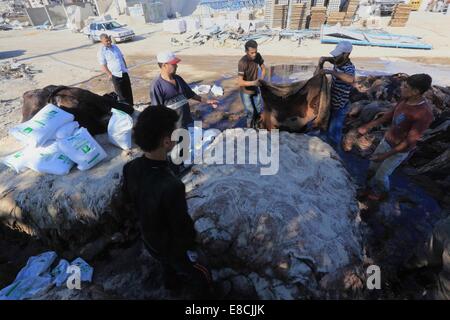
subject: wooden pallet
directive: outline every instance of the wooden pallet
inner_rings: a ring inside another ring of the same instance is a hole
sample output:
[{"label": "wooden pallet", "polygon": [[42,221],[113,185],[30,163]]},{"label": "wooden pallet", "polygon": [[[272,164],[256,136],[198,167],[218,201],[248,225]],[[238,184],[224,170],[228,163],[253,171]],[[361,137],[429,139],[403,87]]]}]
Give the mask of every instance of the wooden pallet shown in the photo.
[{"label": "wooden pallet", "polygon": [[394,7],[393,12],[391,16],[391,19],[388,25],[392,27],[404,27],[409,19],[410,13],[412,9],[412,6],[408,4],[399,4]]}]

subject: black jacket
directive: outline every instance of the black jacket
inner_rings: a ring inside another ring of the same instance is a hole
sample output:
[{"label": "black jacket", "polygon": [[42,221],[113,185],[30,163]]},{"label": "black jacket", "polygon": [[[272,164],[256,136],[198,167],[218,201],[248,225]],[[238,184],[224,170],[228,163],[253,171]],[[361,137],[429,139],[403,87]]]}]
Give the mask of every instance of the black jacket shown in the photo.
[{"label": "black jacket", "polygon": [[168,161],[154,161],[143,156],[126,164],[123,169],[123,179],[121,193],[122,202],[134,212],[139,221],[140,232],[145,243],[159,255],[163,257],[176,257],[185,256],[186,250],[193,248],[195,243],[195,231],[193,222],[188,213],[185,191],[185,187],[181,180],[174,176],[168,165]]}]

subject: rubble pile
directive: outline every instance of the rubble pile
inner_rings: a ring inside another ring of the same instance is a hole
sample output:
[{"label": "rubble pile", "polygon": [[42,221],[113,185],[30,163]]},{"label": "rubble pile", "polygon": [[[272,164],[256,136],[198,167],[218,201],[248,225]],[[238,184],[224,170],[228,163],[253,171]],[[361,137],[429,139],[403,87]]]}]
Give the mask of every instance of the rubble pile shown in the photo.
[{"label": "rubble pile", "polygon": [[274,40],[289,39],[295,42],[299,42],[304,39],[316,39],[320,37],[320,33],[308,30],[291,31],[293,30],[283,30],[279,31],[266,29],[251,32],[247,32],[242,29],[223,29],[219,27],[213,27],[200,31],[171,38],[171,45],[174,46],[193,46],[192,47],[204,45],[211,42],[216,47],[223,47],[238,48],[242,47],[242,44],[249,40],[256,40],[260,44]]},{"label": "rubble pile", "polygon": [[29,65],[22,63],[18,62],[14,59],[0,63],[0,80],[4,80],[24,78],[31,80],[37,72],[41,72],[34,69]]},{"label": "rubble pile", "polygon": [[[427,190],[431,191],[443,205],[450,205],[450,196],[441,190],[448,190],[450,184],[450,87],[434,85],[425,95],[425,97],[433,109],[435,120],[419,142],[416,150],[408,161],[402,166],[406,167],[405,172]],[[386,131],[387,125],[377,128],[362,137],[357,131],[358,127],[378,117],[383,113],[391,109],[400,100],[400,88],[402,81],[407,78],[407,74],[397,74],[388,76],[378,76],[358,77],[350,98],[352,104],[346,122],[346,135],[343,142],[344,150],[348,151],[352,150],[364,157],[370,155],[374,150]]]}]

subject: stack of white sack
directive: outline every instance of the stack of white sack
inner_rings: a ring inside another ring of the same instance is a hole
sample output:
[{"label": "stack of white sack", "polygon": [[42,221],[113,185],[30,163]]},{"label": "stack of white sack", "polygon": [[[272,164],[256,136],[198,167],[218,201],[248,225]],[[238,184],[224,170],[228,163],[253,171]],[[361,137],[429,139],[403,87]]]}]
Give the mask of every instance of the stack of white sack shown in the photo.
[{"label": "stack of white sack", "polygon": [[[19,173],[29,168],[39,173],[47,174],[64,175],[68,174],[76,162],[78,170],[87,170],[93,167],[107,157],[106,153],[103,149],[85,128],[79,128],[78,122],[74,121],[74,116],[52,104],[48,104],[42,109],[31,119],[10,129],[9,133],[21,142],[27,146],[24,148],[2,159],[2,162]],[[116,134],[122,145],[125,144],[123,137],[124,133]],[[123,121],[116,121],[123,126]]]},{"label": "stack of white sack", "polygon": [[48,141],[54,139],[57,130],[66,123],[74,121],[74,116],[67,112],[52,104],[48,104],[43,108],[31,119],[13,127],[9,130],[9,134],[16,138],[16,139],[29,146],[34,147],[42,146]]},{"label": "stack of white sack", "polygon": [[90,169],[107,157],[107,155],[104,150],[85,128],[79,128],[71,135],[57,141],[58,149],[70,159],[77,164],[77,168],[82,171],[88,170]]}]

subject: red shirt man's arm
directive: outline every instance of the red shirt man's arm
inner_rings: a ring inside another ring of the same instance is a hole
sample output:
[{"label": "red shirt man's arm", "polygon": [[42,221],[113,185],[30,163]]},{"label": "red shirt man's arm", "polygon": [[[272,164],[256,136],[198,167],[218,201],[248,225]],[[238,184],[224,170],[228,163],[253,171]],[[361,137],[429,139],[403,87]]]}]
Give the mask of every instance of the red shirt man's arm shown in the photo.
[{"label": "red shirt man's arm", "polygon": [[409,148],[411,149],[415,147],[417,143],[418,140],[423,136],[424,132],[428,129],[431,124],[433,120],[433,116],[434,115],[426,113],[428,114],[420,114],[412,126],[407,136],[407,140]]}]

